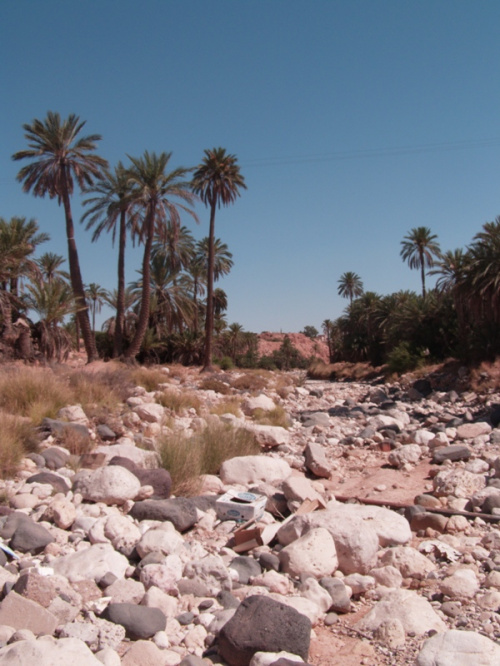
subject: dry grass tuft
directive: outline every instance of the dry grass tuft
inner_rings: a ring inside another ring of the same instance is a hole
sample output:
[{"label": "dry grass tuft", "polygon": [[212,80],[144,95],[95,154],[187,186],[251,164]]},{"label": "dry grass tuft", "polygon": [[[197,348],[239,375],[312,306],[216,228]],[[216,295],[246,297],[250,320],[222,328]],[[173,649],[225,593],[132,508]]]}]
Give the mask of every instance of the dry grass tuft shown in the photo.
[{"label": "dry grass tuft", "polygon": [[158,390],[158,387],[162,384],[168,383],[170,375],[161,370],[159,367],[142,367],[133,368],[129,375],[131,380],[134,385],[143,387],[149,392]]},{"label": "dry grass tuft", "polygon": [[74,429],[69,427],[64,427],[64,434],[58,438],[59,444],[65,448],[74,456],[80,456],[89,452],[94,448],[94,444],[89,436],[81,434]]},{"label": "dry grass tuft", "polygon": [[288,429],[291,424],[289,416],[283,407],[277,406],[275,409],[271,410],[256,409],[253,414],[253,420],[257,423],[263,425],[279,426]]},{"label": "dry grass tuft", "polygon": [[159,450],[163,467],[170,472],[172,479],[172,493],[178,495],[193,495],[200,491],[200,476],[204,474],[216,474],[225,460],[238,456],[254,455],[260,452],[260,448],[252,434],[246,430],[234,429],[230,426],[222,424],[209,426],[202,432],[187,439],[174,433],[166,437],[161,441]]},{"label": "dry grass tuft", "polygon": [[64,379],[58,378],[49,368],[40,368],[17,367],[4,370],[0,379],[0,408],[13,415],[27,417],[36,425],[40,424],[44,417],[54,418],[60,408],[68,404],[68,398],[69,388],[67,383]]},{"label": "dry grass tuft", "polygon": [[16,472],[20,461],[25,454],[35,449],[35,444],[34,431],[30,421],[23,418],[0,412],[0,431],[1,435],[0,458],[0,476],[4,478],[13,476]]},{"label": "dry grass tuft", "polygon": [[198,414],[201,407],[201,402],[198,396],[194,392],[189,392],[170,390],[166,390],[156,396],[156,401],[164,407],[169,409],[178,414],[193,407]]},{"label": "dry grass tuft", "polygon": [[220,416],[223,414],[232,414],[235,416],[240,417],[242,416],[241,405],[241,398],[235,396],[221,401],[212,407],[210,410],[211,413]]},{"label": "dry grass tuft", "polygon": [[202,380],[199,386],[200,389],[205,390],[211,390],[215,392],[223,395],[227,395],[231,393],[231,386],[227,383],[213,377],[207,377]]},{"label": "dry grass tuft", "polygon": [[233,380],[231,384],[234,389],[249,391],[258,391],[267,387],[269,383],[269,374],[263,375],[262,372],[250,371],[246,371],[246,372]]}]

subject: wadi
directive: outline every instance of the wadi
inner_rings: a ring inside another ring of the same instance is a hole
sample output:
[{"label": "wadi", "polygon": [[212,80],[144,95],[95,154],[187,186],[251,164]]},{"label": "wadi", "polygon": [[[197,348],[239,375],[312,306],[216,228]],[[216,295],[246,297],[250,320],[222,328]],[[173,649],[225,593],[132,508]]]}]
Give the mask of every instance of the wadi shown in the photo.
[{"label": "wadi", "polygon": [[320,666],[371,664],[438,664],[446,657],[453,664],[498,664],[500,656],[500,392],[494,363],[476,369],[439,367],[426,376],[408,375],[388,381],[379,376],[367,381],[311,379],[306,371],[218,370],[208,374],[178,365],[147,367],[98,362],[85,365],[72,356],[67,364],[50,366],[3,365],[0,383],[2,453],[0,664],[106,664],[281,666],[304,663]]}]

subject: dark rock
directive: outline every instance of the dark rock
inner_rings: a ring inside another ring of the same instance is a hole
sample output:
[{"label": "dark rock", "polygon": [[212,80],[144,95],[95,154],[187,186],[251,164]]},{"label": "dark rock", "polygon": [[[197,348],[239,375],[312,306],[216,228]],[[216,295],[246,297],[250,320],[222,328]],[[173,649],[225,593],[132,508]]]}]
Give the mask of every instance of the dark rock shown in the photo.
[{"label": "dark rock", "polygon": [[358,434],[357,436],[363,439],[371,439],[375,436],[377,432],[376,428],[375,428],[371,426],[368,426],[364,428]]},{"label": "dark rock", "polygon": [[424,511],[415,513],[415,514],[410,521],[409,520],[412,531],[416,532],[430,528],[441,533],[445,531],[448,518],[442,514]]},{"label": "dark rock", "polygon": [[237,571],[239,582],[246,585],[252,577],[255,577],[263,573],[260,565],[254,558],[242,556],[236,556],[231,562],[229,566],[233,570]]},{"label": "dark rock", "polygon": [[100,617],[116,624],[119,624],[125,628],[127,637],[133,640],[138,640],[150,638],[159,631],[165,630],[166,626],[166,617],[162,611],[158,608],[142,606],[130,603],[110,603]]},{"label": "dark rock", "polygon": [[10,538],[6,535],[11,534],[9,545],[11,549],[26,553],[37,554],[43,551],[48,544],[54,541],[54,538],[47,529],[31,520],[28,516],[16,512],[8,517],[1,531],[2,538]]},{"label": "dark rock", "polygon": [[491,405],[491,407],[489,415],[489,420],[494,429],[500,425],[500,404],[494,403],[496,404]]},{"label": "dark rock", "polygon": [[87,440],[90,439],[88,428],[82,424],[51,419],[47,417],[43,419],[41,426],[42,430],[47,430],[56,436],[63,437],[69,431]]},{"label": "dark rock", "polygon": [[185,612],[175,617],[177,618],[174,618],[183,626],[187,626],[187,625],[192,623],[195,617],[194,613],[190,612]]},{"label": "dark rock", "polygon": [[286,651],[299,656],[306,660],[308,655],[311,633],[311,623],[309,619],[291,607],[263,596],[252,596],[245,599],[239,606],[233,616],[221,629],[218,642],[219,652],[223,659],[231,666],[248,666],[253,655],[258,651],[271,652]]},{"label": "dark rock", "polygon": [[117,576],[113,573],[110,571],[100,578],[97,582],[100,588],[103,589],[111,585],[118,580]]},{"label": "dark rock", "polygon": [[464,419],[459,417],[453,417],[446,422],[446,428],[456,428],[463,424],[464,423]]},{"label": "dark rock", "polygon": [[45,467],[45,460],[43,456],[34,452],[30,453],[26,456],[26,457],[34,462],[37,466],[37,467],[41,468]]},{"label": "dark rock", "polygon": [[65,466],[69,458],[69,455],[57,447],[50,447],[42,452],[41,454],[45,461],[46,467],[51,470],[56,470],[61,468]]},{"label": "dark rock", "polygon": [[425,507],[417,504],[418,505],[415,505],[407,506],[404,511],[404,515],[407,521],[411,524],[412,519],[413,520],[414,516],[421,513],[425,513]]},{"label": "dark rock", "polygon": [[55,492],[59,492],[65,494],[69,492],[70,488],[66,480],[62,477],[56,474],[49,472],[45,472],[43,471],[29,477],[26,481],[26,483],[35,483],[48,484],[53,487]]},{"label": "dark rock", "polygon": [[97,434],[102,441],[111,441],[115,440],[117,436],[115,432],[105,424],[99,424],[96,429]]},{"label": "dark rock", "polygon": [[272,662],[269,666],[313,666],[310,664],[308,664],[302,661],[298,661],[287,658],[282,657],[277,660]]},{"label": "dark rock", "polygon": [[324,393],[325,392],[321,389],[317,388],[309,390],[309,394],[313,397],[319,398],[323,397]]},{"label": "dark rock", "polygon": [[432,393],[432,386],[429,380],[425,379],[418,379],[413,383],[412,388],[419,392],[422,396],[427,397]]},{"label": "dark rock", "polygon": [[434,450],[432,461],[433,464],[440,464],[447,460],[453,461],[468,460],[471,456],[471,450],[466,446],[457,444],[438,448]]},{"label": "dark rock", "polygon": [[273,570],[278,572],[280,568],[280,561],[278,556],[273,553],[268,552],[264,552],[259,555],[259,562],[261,566],[264,570]]},{"label": "dark rock", "polygon": [[493,513],[493,509],[500,508],[500,492],[495,495],[489,495],[484,501],[481,506],[482,513]]},{"label": "dark rock", "polygon": [[173,499],[155,500],[147,500],[136,502],[129,513],[130,516],[139,521],[148,520],[170,521],[179,532],[185,532],[196,524],[197,520],[197,514],[195,505],[190,499],[184,498],[171,498]]},{"label": "dark rock", "polygon": [[216,599],[219,603],[224,609],[238,608],[240,604],[239,600],[227,590],[223,590],[218,593]]},{"label": "dark rock", "polygon": [[351,602],[344,583],[340,579],[332,577],[324,577],[319,580],[320,585],[328,592],[332,600],[332,603],[328,611],[334,611],[338,613],[346,613],[350,611],[351,607]]}]

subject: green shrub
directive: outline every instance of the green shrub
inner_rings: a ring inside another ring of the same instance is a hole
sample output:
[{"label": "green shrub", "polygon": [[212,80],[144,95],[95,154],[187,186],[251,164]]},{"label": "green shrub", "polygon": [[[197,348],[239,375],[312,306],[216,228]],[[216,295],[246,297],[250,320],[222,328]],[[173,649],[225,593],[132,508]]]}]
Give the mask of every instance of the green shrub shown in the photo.
[{"label": "green shrub", "polygon": [[222,370],[229,370],[234,368],[234,364],[232,359],[231,358],[227,356],[223,356],[217,363]]},{"label": "green shrub", "polygon": [[424,358],[421,352],[414,352],[407,341],[402,342],[390,351],[387,357],[388,368],[390,372],[400,374],[411,371],[423,364]]}]

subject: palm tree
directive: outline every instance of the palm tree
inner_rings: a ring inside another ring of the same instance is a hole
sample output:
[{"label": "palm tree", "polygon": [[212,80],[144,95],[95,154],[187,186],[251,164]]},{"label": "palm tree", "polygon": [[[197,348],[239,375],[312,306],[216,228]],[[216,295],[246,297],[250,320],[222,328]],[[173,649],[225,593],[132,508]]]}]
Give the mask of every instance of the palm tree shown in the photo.
[{"label": "palm tree", "polygon": [[212,342],[214,311],[213,306],[214,256],[215,222],[215,209],[234,203],[242,188],[247,189],[235,156],[227,153],[224,148],[219,147],[211,150],[204,150],[205,157],[195,171],[192,183],[193,191],[199,195],[204,204],[210,208],[209,244],[207,285],[207,310],[205,326],[206,335],[205,340],[205,353],[203,371],[212,371]]},{"label": "palm tree", "polygon": [[190,208],[176,200],[192,205],[196,198],[189,188],[189,184],[185,179],[189,170],[185,168],[179,167],[170,172],[166,170],[172,153],[163,152],[159,155],[146,151],[141,158],[130,158],[132,166],[128,173],[132,191],[132,204],[131,208],[132,222],[140,241],[144,243],[144,251],[142,267],[142,285],[141,302],[137,325],[134,337],[124,356],[128,359],[133,359],[138,353],[148,326],[150,303],[150,260],[155,231],[160,239],[164,239],[166,225],[169,220],[174,229],[180,229],[180,210],[187,211],[197,222],[197,216]]},{"label": "palm tree", "polygon": [[184,226],[177,228],[169,221],[167,221],[162,240],[154,243],[152,249],[152,256],[160,255],[166,259],[169,269],[174,276],[183,270],[187,269],[193,260],[195,253],[195,244],[194,239],[190,231]]},{"label": "palm tree", "polygon": [[35,261],[41,274],[42,279],[50,283],[55,279],[69,280],[69,274],[65,271],[59,269],[64,264],[65,260],[63,256],[50,252],[46,252]]},{"label": "palm tree", "polygon": [[[124,315],[122,335],[124,340],[128,340],[131,336],[131,332],[136,321],[136,315],[133,311],[133,307],[137,301],[137,296],[133,290],[133,286],[129,285],[125,289],[123,298],[124,304]],[[114,288],[111,292],[107,292],[105,299],[106,302],[115,312],[118,308],[118,290]],[[102,328],[114,337],[116,322],[116,316],[114,316],[104,322]]]},{"label": "palm tree", "polygon": [[96,312],[100,313],[103,303],[107,301],[108,291],[96,283],[90,283],[86,290],[86,297],[91,301],[92,305],[92,329],[95,334],[95,318]]},{"label": "palm tree", "polygon": [[125,257],[127,229],[131,226],[127,217],[131,204],[131,190],[128,173],[120,160],[113,173],[108,170],[104,171],[104,178],[88,191],[96,195],[82,202],[90,207],[82,217],[82,222],[88,218],[87,229],[95,227],[92,242],[96,241],[103,231],[111,232],[114,245],[118,226],[118,280],[116,318],[113,343],[113,358],[117,357],[122,353],[123,345],[125,310]]},{"label": "palm tree", "polygon": [[[228,250],[228,246],[216,237],[213,244],[214,262],[214,282],[218,282],[219,278],[228,274],[233,266],[232,253]],[[205,272],[208,277],[209,253],[210,244],[209,237],[205,237],[196,243],[196,256],[198,261],[200,261],[205,268]]]},{"label": "palm tree", "polygon": [[28,275],[31,272],[36,271],[37,266],[35,261],[29,258],[40,244],[51,239],[47,233],[40,233],[38,223],[33,219],[27,221],[25,217],[12,217],[8,222],[0,217],[0,227],[1,243],[3,247],[10,248],[11,257],[17,257],[10,267],[9,274],[10,292],[14,297],[18,297],[18,281],[20,277]]},{"label": "palm tree", "polygon": [[402,247],[400,255],[404,261],[408,262],[410,269],[421,269],[422,295],[425,300],[426,295],[425,282],[425,267],[432,267],[435,262],[435,258],[440,256],[440,249],[436,235],[432,234],[430,228],[422,226],[422,227],[413,228],[409,233],[401,242]]},{"label": "palm tree", "polygon": [[360,297],[363,293],[363,284],[361,278],[355,272],[348,271],[343,274],[338,281],[338,294],[342,297],[349,298],[351,305],[354,297]]},{"label": "palm tree", "polygon": [[59,204],[63,204],[65,213],[69,263],[72,288],[77,305],[77,315],[84,341],[88,362],[99,358],[91,328],[75,238],[75,233],[70,200],[74,190],[74,178],[81,190],[93,185],[94,181],[102,178],[102,169],[107,166],[107,162],[93,152],[101,136],[96,134],[77,138],[86,123],[71,113],[66,120],[61,120],[59,113],[49,111],[44,122],[36,119],[30,124],[23,125],[29,149],[17,152],[12,156],[15,161],[29,160],[29,164],[22,167],[17,176],[17,180],[23,183],[23,191],[42,197],[57,198]]}]

